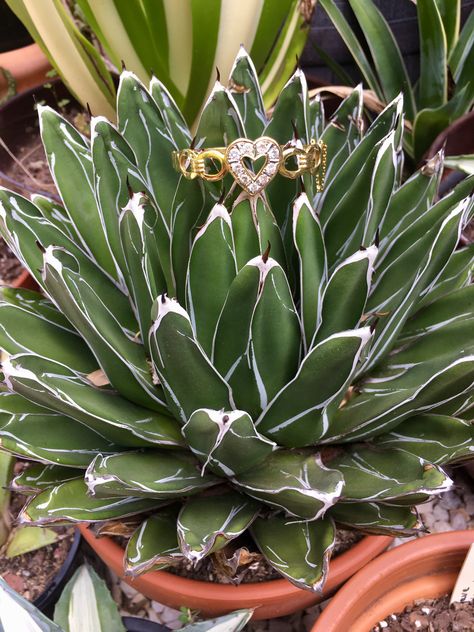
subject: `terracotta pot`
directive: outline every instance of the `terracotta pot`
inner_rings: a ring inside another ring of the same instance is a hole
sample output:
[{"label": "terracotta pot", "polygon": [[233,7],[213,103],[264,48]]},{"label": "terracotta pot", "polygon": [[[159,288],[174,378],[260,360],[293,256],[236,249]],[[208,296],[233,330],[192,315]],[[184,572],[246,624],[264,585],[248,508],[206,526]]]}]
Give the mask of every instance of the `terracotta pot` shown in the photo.
[{"label": "terracotta pot", "polygon": [[16,279],[10,283],[10,287],[27,289],[38,290],[38,286],[35,280],[25,268],[22,271]]},{"label": "terracotta pot", "polygon": [[147,597],[175,608],[183,606],[201,611],[204,616],[217,616],[242,608],[256,608],[254,619],[267,619],[287,615],[314,604],[329,596],[356,571],[387,548],[393,538],[382,536],[370,536],[366,537],[349,550],[337,557],[331,562],[329,576],[322,596],[298,588],[285,579],[236,586],[211,583],[184,578],[164,571],[153,571],[134,579],[124,577],[123,564],[124,551],[118,544],[108,537],[96,538],[83,523],[80,527],[82,535],[101,559],[120,577]]},{"label": "terracotta pot", "polygon": [[441,597],[452,590],[464,559],[470,546],[474,541],[474,530],[440,533],[420,538],[386,552],[357,573],[338,592],[315,623],[312,632],[369,632],[377,623],[393,613],[403,611],[406,606],[419,599],[431,599]]},{"label": "terracotta pot", "polygon": [[[46,74],[51,68],[49,61],[36,43],[31,45],[6,52],[0,54],[0,67],[4,68],[12,74],[15,80],[17,93],[20,93],[30,88],[40,85],[46,81]],[[2,73],[0,76],[0,95],[4,94],[7,90],[7,83],[5,78]]]}]

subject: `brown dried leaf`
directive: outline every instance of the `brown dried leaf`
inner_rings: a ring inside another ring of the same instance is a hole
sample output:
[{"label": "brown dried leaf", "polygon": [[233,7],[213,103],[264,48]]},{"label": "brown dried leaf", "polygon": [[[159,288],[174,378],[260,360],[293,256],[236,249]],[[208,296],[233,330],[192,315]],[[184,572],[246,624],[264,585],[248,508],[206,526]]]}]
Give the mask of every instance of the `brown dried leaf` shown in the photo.
[{"label": "brown dried leaf", "polygon": [[89,381],[95,386],[99,387],[109,385],[110,381],[102,369],[98,369],[91,373],[86,376]]}]

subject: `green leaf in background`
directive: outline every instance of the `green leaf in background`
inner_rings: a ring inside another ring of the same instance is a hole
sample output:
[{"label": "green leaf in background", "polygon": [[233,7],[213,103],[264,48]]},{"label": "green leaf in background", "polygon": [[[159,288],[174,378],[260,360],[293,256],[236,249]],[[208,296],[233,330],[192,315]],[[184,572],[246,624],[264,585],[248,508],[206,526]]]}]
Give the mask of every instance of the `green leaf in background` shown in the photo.
[{"label": "green leaf in background", "polygon": [[31,552],[54,543],[58,540],[58,533],[52,529],[40,527],[30,527],[26,526],[14,530],[8,542],[4,556],[8,559]]},{"label": "green leaf in background", "polygon": [[104,580],[102,580],[88,564],[79,567],[65,587],[55,607],[54,620],[66,632],[79,632],[83,631],[106,632],[113,630],[115,632],[125,632],[117,606],[110,593]]},{"label": "green leaf in background", "polygon": [[447,156],[444,163],[446,168],[452,169],[464,172],[468,175],[474,175],[474,154],[466,154],[468,155]]},{"label": "green leaf in background", "polygon": [[[203,472],[207,467],[217,475],[226,476],[234,476],[252,468],[265,459],[270,453],[276,449],[276,444],[257,432],[250,416],[246,412],[237,410],[230,411],[205,409],[197,409],[192,415],[182,430],[191,450],[203,464]],[[245,462],[241,459],[242,449],[246,454]]]},{"label": "green leaf in background", "polygon": [[296,522],[284,517],[274,516],[270,522],[263,518],[258,518],[253,524],[251,530],[258,546],[273,566],[298,587],[320,593],[328,571],[329,559],[335,543],[335,528],[332,520],[328,518],[307,522]]},{"label": "green leaf in background", "polygon": [[231,490],[226,490],[225,494],[204,497],[197,499],[188,499],[180,512],[177,523],[177,532],[181,550],[185,557],[195,563],[211,553],[223,548],[230,541],[242,534],[254,521],[260,510],[259,504]]},{"label": "green leaf in background", "polygon": [[266,114],[257,74],[255,67],[251,58],[242,46],[241,46],[230,75],[229,82],[229,89],[239,109],[244,125],[246,133],[246,138],[254,140],[262,135],[263,130],[267,122]]},{"label": "green leaf in background", "polygon": [[79,473],[75,468],[62,467],[57,465],[31,464],[14,477],[11,483],[11,488],[13,491],[25,494],[38,493],[51,486],[77,478]]},{"label": "green leaf in background", "polygon": [[[437,0],[416,0],[420,43],[420,76],[418,90],[418,106],[420,110],[428,107],[435,108],[444,104],[447,98],[447,39]],[[450,3],[456,5],[456,0]]]},{"label": "green leaf in background", "polygon": [[13,474],[14,460],[12,456],[4,452],[0,452],[0,547],[4,545],[8,538],[11,527],[11,519],[9,511],[10,501],[11,496],[9,490],[9,488]]},{"label": "green leaf in background", "polygon": [[179,505],[171,505],[163,508],[158,512],[148,517],[133,534],[127,544],[125,556],[125,574],[134,576],[152,570],[159,570],[184,558],[179,548],[176,528],[179,509]]},{"label": "green leaf in background", "polygon": [[458,39],[460,24],[461,0],[435,0],[435,2],[441,18],[444,32],[446,37],[447,51],[448,55],[449,55],[454,45]]},{"label": "green leaf in background", "polygon": [[44,615],[29,601],[12,589],[4,579],[0,577],[0,626],[3,632],[18,632],[21,630],[27,632],[64,632],[63,628],[54,623]]}]

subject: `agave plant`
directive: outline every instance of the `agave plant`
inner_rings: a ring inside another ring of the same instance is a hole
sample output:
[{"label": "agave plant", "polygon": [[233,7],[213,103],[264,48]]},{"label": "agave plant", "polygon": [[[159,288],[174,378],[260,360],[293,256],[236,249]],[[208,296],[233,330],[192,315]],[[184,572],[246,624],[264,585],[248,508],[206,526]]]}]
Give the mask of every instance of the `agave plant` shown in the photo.
[{"label": "agave plant", "polygon": [[242,193],[228,174],[221,183],[186,179],[173,169],[171,154],[193,142],[179,110],[157,78],[147,88],[129,71],[122,72],[118,94],[118,128],[100,116],[92,119],[90,142],[50,107],[39,110],[43,143],[63,205],[37,195],[30,201],[6,189],[0,192],[0,232],[43,289],[41,293],[3,288],[0,306],[0,334],[6,390],[1,394],[1,448],[38,461],[30,486],[19,476],[14,485],[32,494],[19,519],[30,526],[83,521],[100,523],[134,516],[138,524],[126,550],[126,571],[132,575],[211,555],[247,531],[270,564],[298,586],[316,591],[322,589],[335,539],[335,523],[374,533],[408,535],[420,528],[415,505],[452,486],[443,465],[472,455],[471,407],[474,393],[474,287],[468,285],[473,264],[474,245],[457,250],[460,232],[472,213],[472,177],[435,203],[442,166],[440,154],[402,184],[403,98],[399,96],[363,131],[361,89],[357,87],[328,121],[319,98],[309,101],[304,75],[298,70],[282,90],[270,119],[266,115],[253,63],[241,49],[229,79],[247,88],[237,95],[217,82],[201,115],[193,145],[197,147],[221,147],[238,138],[268,136],[291,148],[316,137],[328,143],[326,189],[317,193],[311,175],[297,181],[277,175],[260,196]]},{"label": "agave plant", "polygon": [[[123,64],[145,82],[150,81],[150,73],[157,74],[176,100],[187,121],[192,123],[212,88],[216,66],[226,77],[232,66],[235,49],[242,43],[250,50],[261,78],[264,97],[267,105],[271,105],[295,67],[296,60],[303,50],[316,0],[247,0],[237,3],[232,0],[219,0],[205,3],[188,0],[108,0],[99,2],[88,0],[7,0],[8,4],[43,50],[70,90],[84,106],[89,105],[93,112],[115,119],[115,87],[110,62],[118,69]],[[93,36],[92,41],[82,33]]]},{"label": "agave plant", "polygon": [[[471,110],[474,102],[474,84],[472,80],[472,67],[474,63],[474,11],[460,30],[461,0],[420,0],[416,1],[420,46],[420,76],[415,85],[410,81],[401,52],[390,28],[382,14],[372,0],[348,0],[360,27],[363,38],[354,33],[334,0],[321,0],[321,6],[326,12],[348,48],[367,86],[385,104],[402,91],[405,98],[405,109],[410,126],[410,130],[405,139],[405,147],[418,163],[439,133],[464,114]],[[341,77],[344,81],[350,80],[344,73]]]}]

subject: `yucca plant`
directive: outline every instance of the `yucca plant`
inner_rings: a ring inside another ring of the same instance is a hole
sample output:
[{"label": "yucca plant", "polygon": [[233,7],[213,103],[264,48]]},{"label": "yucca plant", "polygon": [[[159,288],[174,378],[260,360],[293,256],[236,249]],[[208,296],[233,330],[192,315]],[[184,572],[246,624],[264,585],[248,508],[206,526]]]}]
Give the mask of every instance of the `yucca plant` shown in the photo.
[{"label": "yucca plant", "polygon": [[91,143],[51,108],[40,108],[41,133],[51,170],[64,205],[36,195],[31,201],[5,189],[0,192],[0,232],[43,289],[43,293],[3,288],[0,306],[0,338],[6,387],[1,396],[1,448],[37,461],[33,485],[24,485],[21,475],[14,484],[32,494],[19,519],[33,525],[86,521],[94,524],[144,514],[126,549],[126,571],[132,575],[187,559],[196,562],[248,531],[269,563],[298,586],[316,591],[323,587],[338,524],[373,533],[410,535],[420,527],[414,506],[452,486],[442,465],[472,455],[473,428],[470,422],[474,379],[474,287],[470,285],[474,246],[456,250],[460,234],[472,211],[472,177],[436,203],[435,197],[443,165],[440,154],[402,184],[403,97],[398,96],[364,132],[362,120],[362,91],[357,87],[327,122],[320,99],[309,102],[304,75],[298,70],[282,90],[270,119],[266,115],[253,63],[241,49],[229,79],[246,87],[239,95],[217,82],[203,111],[194,140],[194,147],[220,147],[238,138],[268,136],[291,148],[316,137],[328,143],[328,161],[325,190],[316,194],[312,176],[296,181],[277,175],[259,197],[242,193],[228,174],[220,183],[186,179],[172,168],[172,151],[189,147],[192,141],[181,114],[157,78],[147,88],[129,71],[122,72],[118,96],[118,128],[101,117],[92,119]]},{"label": "yucca plant", "polygon": [[352,30],[334,0],[321,0],[320,6],[324,9],[347,46],[368,88],[384,103],[389,103],[400,91],[404,94],[406,115],[410,128],[405,137],[405,148],[418,163],[439,133],[464,114],[471,110],[474,102],[474,83],[472,79],[472,69],[474,62],[474,11],[460,30],[461,0],[416,0],[420,46],[420,75],[415,84],[410,81],[401,52],[393,34],[383,15],[372,0],[348,0],[360,27],[362,39]]},{"label": "yucca plant", "polygon": [[204,3],[194,0],[64,0],[7,0],[8,4],[23,23],[48,57],[70,90],[84,106],[88,104],[94,113],[115,120],[115,89],[111,65],[118,69],[124,64],[144,82],[148,82],[153,74],[157,75],[171,93],[190,124],[194,121],[213,85],[216,68],[226,77],[232,66],[235,49],[242,43],[250,50],[261,79],[266,105],[271,105],[294,69],[297,58],[303,50],[316,0],[242,0],[208,0]]}]

